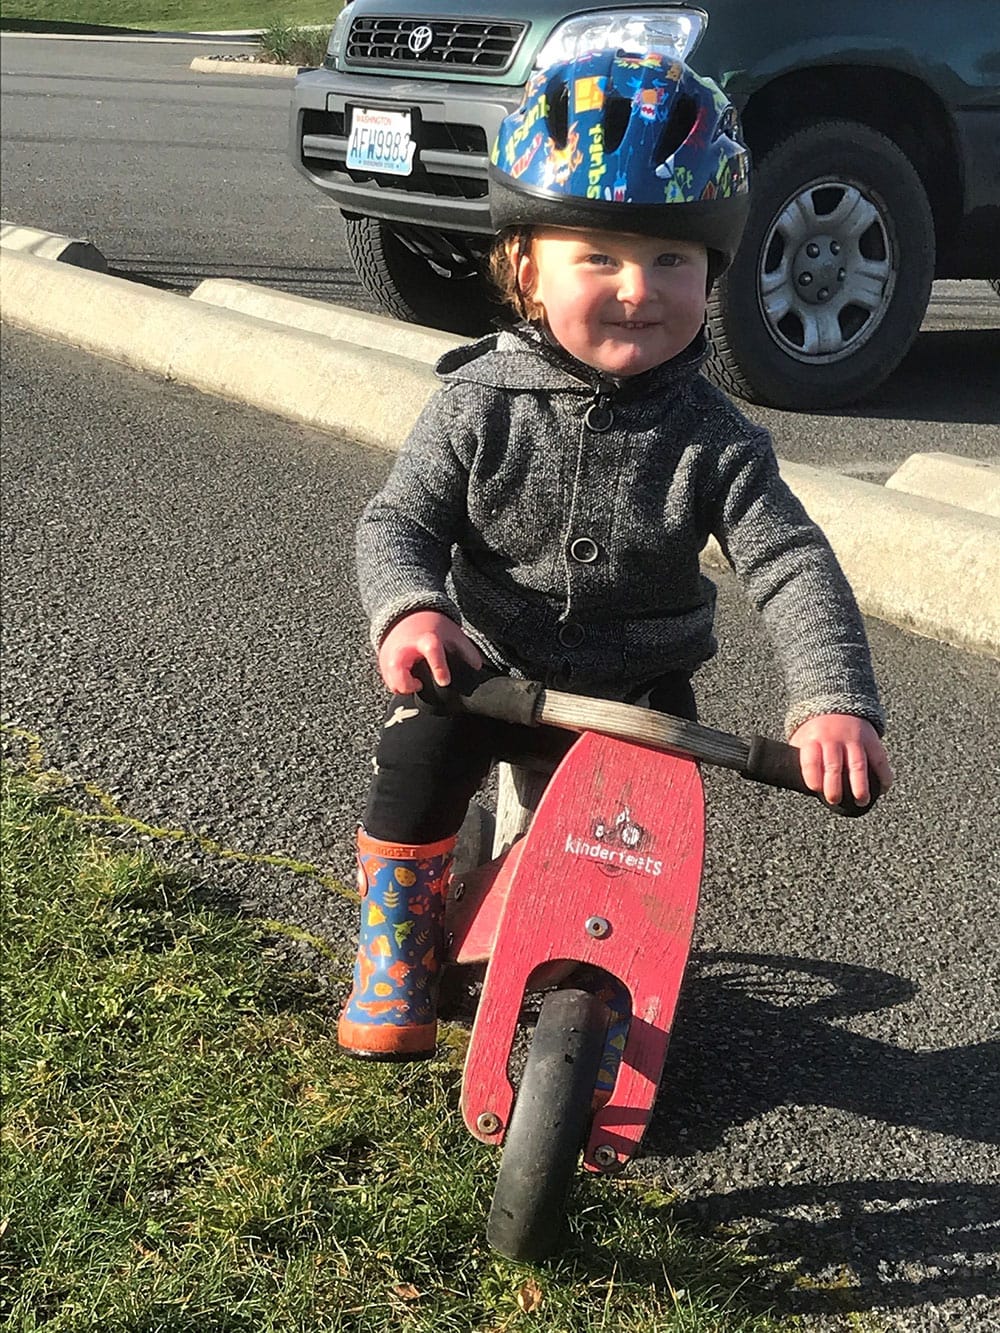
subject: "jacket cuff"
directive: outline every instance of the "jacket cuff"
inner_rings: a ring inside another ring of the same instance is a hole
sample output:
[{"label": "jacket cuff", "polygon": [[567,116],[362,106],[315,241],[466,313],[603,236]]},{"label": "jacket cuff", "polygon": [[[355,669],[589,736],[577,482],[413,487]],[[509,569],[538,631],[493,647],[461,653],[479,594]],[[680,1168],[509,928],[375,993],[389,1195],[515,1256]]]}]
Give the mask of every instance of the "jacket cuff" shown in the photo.
[{"label": "jacket cuff", "polygon": [[373,614],[370,624],[370,641],[377,654],[386,635],[396,622],[406,615],[418,611],[436,611],[448,617],[461,627],[463,618],[454,602],[443,593],[423,589],[400,595],[386,603]]},{"label": "jacket cuff", "polygon": [[798,702],[789,709],[785,718],[785,730],[786,738],[790,737],[799,726],[814,717],[831,713],[849,714],[860,717],[869,722],[880,737],[884,735],[886,724],[886,715],[878,701],[869,697],[849,695],[831,695],[816,697]]}]

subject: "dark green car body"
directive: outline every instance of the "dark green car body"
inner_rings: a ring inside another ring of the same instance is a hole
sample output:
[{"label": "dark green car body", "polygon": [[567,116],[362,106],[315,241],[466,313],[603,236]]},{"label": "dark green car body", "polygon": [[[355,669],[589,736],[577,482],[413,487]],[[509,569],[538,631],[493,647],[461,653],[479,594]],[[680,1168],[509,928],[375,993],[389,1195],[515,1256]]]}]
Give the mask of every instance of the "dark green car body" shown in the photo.
[{"label": "dark green car body", "polygon": [[[465,0],[460,11],[446,0],[420,0],[407,10],[390,0],[351,0],[337,28],[324,68],[299,74],[293,96],[291,135],[294,163],[346,214],[352,254],[364,282],[391,314],[474,333],[486,317],[474,293],[490,232],[486,184],[487,155],[501,118],[514,108],[546,38],[569,16],[593,11],[698,9],[708,20],[688,62],[721,85],[739,110],[755,166],[751,220],[735,266],[716,292],[711,312],[721,382],[748,398],[790,407],[833,405],[869,391],[895,367],[919,328],[933,277],[996,278],[1000,275],[1000,4],[995,0],[700,0],[696,6],[533,3]],[[409,175],[387,175],[347,168],[347,142],[356,108],[405,111],[415,146]],[[427,51],[413,52],[409,40],[417,27],[432,33]]]}]

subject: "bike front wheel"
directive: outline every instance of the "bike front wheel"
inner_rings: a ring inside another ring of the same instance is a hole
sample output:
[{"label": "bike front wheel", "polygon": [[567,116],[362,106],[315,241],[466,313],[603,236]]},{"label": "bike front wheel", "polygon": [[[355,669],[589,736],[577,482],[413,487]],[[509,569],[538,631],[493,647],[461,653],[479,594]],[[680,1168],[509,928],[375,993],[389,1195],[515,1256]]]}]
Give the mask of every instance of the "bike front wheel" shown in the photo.
[{"label": "bike front wheel", "polygon": [[529,1051],[505,1141],[487,1229],[488,1242],[499,1252],[518,1261],[537,1261],[551,1254],[560,1244],[565,1223],[566,1200],[592,1116],[594,1088],[600,1066],[608,1020],[608,1009],[598,998],[582,990],[567,989],[551,992],[544,1000]]}]

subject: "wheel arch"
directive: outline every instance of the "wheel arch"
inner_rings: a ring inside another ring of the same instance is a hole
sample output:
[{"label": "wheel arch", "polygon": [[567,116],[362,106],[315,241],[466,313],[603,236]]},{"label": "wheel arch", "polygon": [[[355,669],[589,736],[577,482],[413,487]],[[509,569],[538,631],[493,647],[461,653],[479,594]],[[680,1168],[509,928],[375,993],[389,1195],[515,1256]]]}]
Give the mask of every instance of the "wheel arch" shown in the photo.
[{"label": "wheel arch", "polygon": [[781,75],[754,91],[741,110],[745,136],[754,156],[761,159],[775,143],[792,131],[826,119],[853,119],[890,138],[911,161],[925,189],[933,216],[937,254],[944,252],[961,221],[963,182],[955,130],[943,104],[922,80],[888,67],[848,67],[837,65],[814,67]]}]

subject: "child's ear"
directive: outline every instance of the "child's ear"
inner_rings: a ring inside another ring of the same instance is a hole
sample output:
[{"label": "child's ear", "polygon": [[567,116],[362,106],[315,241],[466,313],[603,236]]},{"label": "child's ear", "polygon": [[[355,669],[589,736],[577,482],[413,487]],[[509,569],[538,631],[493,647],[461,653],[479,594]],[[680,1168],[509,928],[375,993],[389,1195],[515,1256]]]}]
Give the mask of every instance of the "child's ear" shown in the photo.
[{"label": "child's ear", "polygon": [[538,268],[529,242],[515,241],[512,246],[511,256],[515,277],[515,285],[523,306],[522,313],[528,320],[535,321],[543,317],[543,308],[534,295],[538,279]]},{"label": "child's ear", "polygon": [[530,296],[533,291],[537,278],[537,268],[529,244],[525,244],[521,238],[516,238],[511,245],[510,258],[513,265],[518,288],[524,296]]}]

